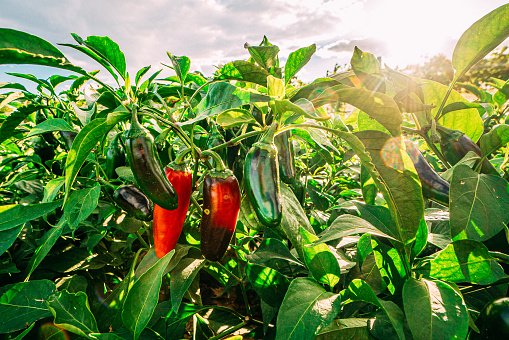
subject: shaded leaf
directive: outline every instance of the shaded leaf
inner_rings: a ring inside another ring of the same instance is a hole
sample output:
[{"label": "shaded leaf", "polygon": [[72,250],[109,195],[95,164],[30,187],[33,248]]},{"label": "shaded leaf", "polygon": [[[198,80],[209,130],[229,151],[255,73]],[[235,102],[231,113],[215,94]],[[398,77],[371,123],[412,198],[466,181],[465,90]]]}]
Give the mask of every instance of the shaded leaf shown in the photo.
[{"label": "shaded leaf", "polygon": [[67,204],[65,205],[62,219],[66,221],[69,227],[73,230],[77,228],[79,224],[87,218],[94,211],[98,204],[99,197],[101,192],[101,189],[99,185],[96,186],[72,192],[69,197]]},{"label": "shaded leaf", "polygon": [[267,85],[267,78],[270,74],[263,68],[247,61],[238,60],[226,64],[214,74],[214,79],[236,80],[241,81],[252,82],[260,85],[266,87]]}]

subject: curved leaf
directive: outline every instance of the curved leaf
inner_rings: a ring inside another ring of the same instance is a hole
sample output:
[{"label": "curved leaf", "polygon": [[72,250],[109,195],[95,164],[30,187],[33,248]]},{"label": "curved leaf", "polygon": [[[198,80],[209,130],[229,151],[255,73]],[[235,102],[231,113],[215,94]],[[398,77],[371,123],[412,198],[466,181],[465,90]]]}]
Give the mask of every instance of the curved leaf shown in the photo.
[{"label": "curved leaf", "polygon": [[219,70],[215,73],[214,79],[218,79],[233,80],[250,82],[258,84],[265,87],[267,86],[267,78],[270,74],[263,68],[247,61],[238,60],[226,64]]},{"label": "curved leaf", "polygon": [[509,125],[502,124],[504,125],[498,125],[493,128],[490,132],[482,136],[480,140],[480,145],[481,151],[483,156],[488,156],[500,148],[506,145],[509,141]]},{"label": "curved leaf", "polygon": [[50,119],[43,122],[37,125],[31,130],[27,136],[28,137],[49,132],[57,131],[61,131],[76,132],[64,119],[58,118]]},{"label": "curved leaf", "polygon": [[312,56],[316,51],[316,45],[312,43],[312,45],[298,49],[297,51],[291,52],[285,65],[285,84],[287,84],[294,75],[299,71],[308,63]]}]

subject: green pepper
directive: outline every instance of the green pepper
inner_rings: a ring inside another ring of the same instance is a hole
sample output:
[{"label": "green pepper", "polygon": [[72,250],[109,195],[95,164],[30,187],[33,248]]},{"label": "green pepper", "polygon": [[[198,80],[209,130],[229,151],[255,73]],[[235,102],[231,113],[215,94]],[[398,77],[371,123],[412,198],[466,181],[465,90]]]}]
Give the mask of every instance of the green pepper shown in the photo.
[{"label": "green pepper", "polygon": [[34,149],[34,153],[40,157],[42,163],[45,167],[49,169],[46,164],[46,162],[53,159],[55,155],[54,148],[52,145],[48,144],[44,138],[40,136],[36,136],[34,139],[34,143],[33,147]]},{"label": "green pepper", "polygon": [[124,185],[126,186],[121,186],[116,189],[113,195],[114,201],[125,211],[130,215],[140,220],[146,221],[150,221],[152,219],[153,211],[153,205],[151,201],[137,188],[133,185]]},{"label": "green pepper", "polygon": [[246,155],[244,169],[244,181],[247,195],[261,223],[268,227],[274,227],[280,225],[282,218],[282,207],[280,193],[279,175],[278,154],[276,146],[274,144],[274,133],[277,125],[274,124],[263,138],[252,146]]},{"label": "green pepper", "polygon": [[284,183],[291,184],[295,179],[295,156],[292,142],[289,139],[291,135],[290,131],[286,131],[274,137],[274,142],[277,148],[278,153],[279,171],[280,176]]},{"label": "green pepper", "polygon": [[[41,109],[37,111],[35,115],[35,123],[38,124],[39,124],[47,120],[47,116],[45,114],[42,109]],[[58,144],[57,141],[51,132],[46,132],[48,133],[43,133],[42,136],[46,141],[47,142],[52,145]]]},{"label": "green pepper", "polygon": [[492,301],[486,305],[475,322],[480,332],[480,334],[471,331],[469,339],[474,340],[509,339],[509,298],[506,297]]},{"label": "green pepper", "polygon": [[[475,143],[466,135],[462,131],[454,130],[441,126],[437,126],[437,130],[441,136],[440,145],[442,153],[446,159],[451,165],[455,165],[457,163],[471,150],[481,157],[483,156],[479,146]],[[481,173],[501,176],[488,159],[484,159],[481,168]]]},{"label": "green pepper", "polygon": [[146,129],[138,122],[136,111],[137,110],[133,109],[133,115],[131,123],[131,127],[126,136],[126,145],[130,166],[136,181],[142,192],[146,194],[154,203],[167,210],[172,210],[178,208],[178,197],[175,190],[164,173],[154,144],[154,139]]},{"label": "green pepper", "polygon": [[119,167],[125,166],[125,154],[122,146],[119,142],[120,134],[117,134],[112,141],[107,150],[106,157],[106,174],[109,179],[116,179],[118,176],[115,169]]},{"label": "green pepper", "polygon": [[449,206],[449,183],[444,179],[431,167],[422,154],[412,142],[406,140],[406,145],[407,151],[414,165],[421,183],[423,197],[429,199],[445,206]]}]

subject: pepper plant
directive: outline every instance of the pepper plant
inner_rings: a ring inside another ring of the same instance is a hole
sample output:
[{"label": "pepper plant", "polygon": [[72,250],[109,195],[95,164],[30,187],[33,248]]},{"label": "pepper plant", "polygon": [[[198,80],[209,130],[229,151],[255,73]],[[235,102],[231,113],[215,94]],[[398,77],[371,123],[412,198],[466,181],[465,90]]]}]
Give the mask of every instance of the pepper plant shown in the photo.
[{"label": "pepper plant", "polygon": [[[246,59],[223,64],[211,77],[192,71],[190,58],[168,54],[169,64],[155,71],[149,66],[130,76],[120,47],[108,37],[90,36],[85,39],[72,33],[75,43],[60,44],[90,56],[110,77],[111,83],[69,62],[59,49],[41,38],[8,28],[0,29],[0,64],[32,64],[69,70],[74,74],[40,79],[31,74],[9,73],[37,84],[35,94],[17,82],[1,82],[0,173],[0,338],[5,339],[65,338],[114,339],[445,339],[488,338],[485,316],[475,321],[486,304],[507,294],[509,198],[507,176],[507,83],[493,79],[497,91],[493,96],[481,88],[457,82],[468,70],[509,36],[509,5],[504,5],[475,22],[459,39],[451,60],[456,73],[450,86],[409,76],[381,64],[373,54],[354,48],[350,70],[305,84],[294,80],[315,52],[315,44],[292,52],[283,66],[278,57],[279,48],[264,37],[259,45],[246,44]],[[469,103],[461,94],[461,88],[476,93],[478,100]]]}]

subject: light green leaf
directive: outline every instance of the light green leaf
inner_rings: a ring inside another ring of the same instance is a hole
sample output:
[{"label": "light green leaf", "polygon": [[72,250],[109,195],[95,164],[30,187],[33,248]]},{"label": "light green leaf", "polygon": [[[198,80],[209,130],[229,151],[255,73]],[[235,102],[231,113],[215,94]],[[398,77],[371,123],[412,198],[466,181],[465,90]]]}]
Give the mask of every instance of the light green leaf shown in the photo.
[{"label": "light green leaf", "polygon": [[296,74],[308,63],[312,56],[316,51],[316,44],[309,45],[311,46],[301,48],[295,51],[290,53],[286,62],[285,67],[285,84],[287,84],[291,79]]},{"label": "light green leaf", "polygon": [[65,177],[59,177],[49,181],[44,188],[44,196],[42,200],[42,203],[48,203],[53,201],[58,194],[65,181]]},{"label": "light green leaf", "polygon": [[185,82],[186,77],[189,71],[191,62],[189,58],[186,56],[174,56],[167,52],[168,57],[169,57],[172,62],[175,71],[177,76],[182,84],[186,83]]},{"label": "light green leaf", "polygon": [[41,217],[54,210],[62,205],[63,201],[60,200],[55,202],[35,204],[31,205],[23,205],[19,204],[15,205],[6,205],[0,207],[0,231],[11,229],[23,224],[34,219]]},{"label": "light green leaf", "polygon": [[414,339],[421,340],[465,339],[468,332],[468,326],[469,314],[465,303],[462,297],[459,293],[446,283],[439,281],[431,281],[423,279],[417,280],[410,278],[405,284],[403,290],[403,300],[404,308],[408,323]]},{"label": "light green leaf", "polygon": [[0,333],[10,333],[24,328],[29,324],[38,320],[52,315],[44,302],[51,296],[56,293],[56,288],[54,283],[48,280],[37,280],[35,281],[23,282],[9,286],[2,296],[0,296],[0,314],[3,316],[0,319]]},{"label": "light green leaf", "polygon": [[183,297],[186,291],[188,290],[196,276],[205,263],[203,258],[185,258],[180,261],[170,274],[170,284],[172,307],[174,312],[177,312],[180,306]]},{"label": "light green leaf", "polygon": [[99,36],[88,36],[86,40],[82,43],[91,49],[100,56],[109,62],[121,76],[124,79],[126,75],[126,66],[125,57],[123,53],[120,49],[117,43],[116,43],[110,38],[106,36],[105,37]]},{"label": "light green leaf", "polygon": [[482,174],[478,174],[466,165],[460,165],[455,168],[453,174],[450,189],[450,220],[451,236],[453,240],[466,239],[481,241],[487,240],[495,235],[505,227],[505,223],[509,221],[509,195],[507,191],[508,182],[501,177]]},{"label": "light green leaf", "polygon": [[237,60],[226,64],[219,70],[215,73],[214,79],[224,79],[251,82],[258,84],[265,87],[267,86],[267,78],[270,74],[263,68],[246,61]]},{"label": "light green leaf", "polygon": [[76,132],[64,119],[58,118],[50,119],[43,122],[37,125],[31,130],[27,136],[28,137],[49,132],[56,131],[61,131]]},{"label": "light green leaf", "polygon": [[90,309],[87,296],[84,292],[79,292],[75,294],[63,290],[58,297],[54,295],[46,302],[49,309],[54,317],[54,324],[71,332],[85,337],[89,334],[99,332],[96,320]]},{"label": "light green leaf", "polygon": [[159,293],[161,287],[163,274],[171,259],[175,251],[173,250],[157,261],[154,265],[137,280],[129,291],[123,304],[122,317],[124,324],[129,330],[135,340],[137,340],[142,332],[145,328],[150,320],[158,301]]},{"label": "light green leaf", "polygon": [[459,78],[471,68],[475,64],[484,57],[497,46],[503,42],[509,35],[509,4],[506,4],[489,13],[477,21],[463,33],[456,45],[455,49],[453,53],[452,62],[453,67],[456,71],[455,75],[455,79]]},{"label": "light green leaf", "polygon": [[318,282],[326,284],[333,287],[339,282],[341,269],[334,255],[328,247],[327,245],[322,243],[313,246],[309,245],[318,240],[317,236],[308,232],[304,228],[300,227],[301,237],[302,237],[304,261],[307,267]]},{"label": "light green leaf", "polygon": [[[30,114],[38,110],[40,106],[30,105],[25,107],[20,107],[15,111],[10,114],[5,120],[3,120],[0,126],[0,144],[1,144],[8,139],[21,132],[23,130],[16,129]],[[1,49],[0,51],[0,59],[1,57]],[[1,38],[1,32],[0,35]]]},{"label": "light green leaf", "polygon": [[341,298],[339,294],[333,294],[327,291],[312,279],[299,277],[293,280],[290,285],[281,306],[277,319],[277,327],[276,340],[284,340],[295,339],[301,340],[314,339],[316,333],[331,323],[340,310]]},{"label": "light green leaf", "polygon": [[246,268],[246,274],[255,292],[260,296],[261,300],[270,306],[279,309],[290,284],[290,281],[283,275],[274,269],[254,264],[247,263]]},{"label": "light green leaf", "polygon": [[443,250],[439,252],[435,259],[430,262],[431,266],[430,273],[431,277],[455,283],[469,283],[483,285],[488,285],[506,277],[503,269],[494,258],[490,255],[487,247],[480,242],[471,240],[459,240],[451,243]]},{"label": "light green leaf", "polygon": [[[96,108],[97,108],[96,104],[94,103],[91,109],[81,109],[77,106],[75,102],[71,102],[71,105],[78,118],[83,126],[84,126],[90,122],[92,117],[96,112]],[[70,132],[75,132],[74,130]]]},{"label": "light green leaf", "polygon": [[488,156],[500,148],[506,145],[509,141],[509,125],[497,125],[489,132],[481,137],[480,141],[480,145],[481,151],[483,156]]},{"label": "light green leaf", "polygon": [[99,141],[119,122],[130,118],[130,113],[124,110],[126,109],[122,107],[119,111],[115,111],[109,114],[107,118],[101,118],[95,119],[88,124],[79,132],[74,141],[68,155],[66,162],[65,200],[68,196],[73,183],[81,167],[84,163],[90,153]]},{"label": "light green leaf", "polygon": [[231,109],[221,113],[217,116],[216,121],[221,127],[226,128],[231,128],[245,124],[257,124],[256,120],[251,114],[248,110],[242,109]]}]

